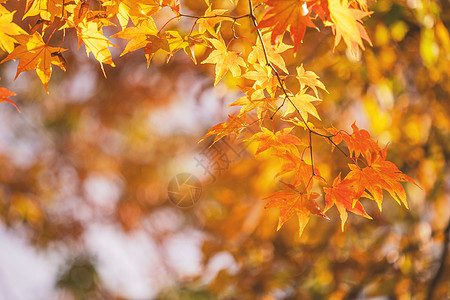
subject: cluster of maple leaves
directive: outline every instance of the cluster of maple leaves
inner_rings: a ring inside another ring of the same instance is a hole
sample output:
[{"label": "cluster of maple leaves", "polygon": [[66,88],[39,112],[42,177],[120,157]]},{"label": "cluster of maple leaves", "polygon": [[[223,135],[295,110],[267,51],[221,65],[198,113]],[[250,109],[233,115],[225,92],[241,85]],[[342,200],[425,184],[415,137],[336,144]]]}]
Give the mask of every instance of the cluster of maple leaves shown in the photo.
[{"label": "cluster of maple leaves", "polygon": [[[386,149],[381,149],[365,130],[361,130],[353,123],[352,133],[332,128],[320,129],[307,119],[311,116],[321,121],[315,106],[322,101],[318,92],[327,90],[314,72],[306,71],[302,65],[297,66],[295,75],[290,73],[281,54],[292,48],[295,52],[303,40],[307,26],[318,30],[317,22],[321,22],[326,27],[330,27],[335,36],[335,47],[342,39],[353,54],[364,48],[363,40],[371,43],[362,23],[363,18],[369,16],[366,0],[286,0],[248,1],[248,13],[244,15],[233,15],[233,10],[214,8],[214,1],[205,0],[207,7],[203,15],[193,16],[180,12],[180,3],[176,0],[74,0],[27,0],[24,17],[38,17],[36,24],[26,31],[13,22],[13,13],[0,4],[0,48],[9,54],[1,63],[19,58],[16,77],[24,71],[35,70],[47,91],[53,64],[65,70],[64,49],[56,45],[51,46],[53,33],[57,30],[75,30],[78,40],[78,49],[84,43],[87,54],[92,53],[103,69],[103,64],[114,65],[109,48],[114,46],[102,30],[106,26],[120,26],[121,31],[112,36],[128,40],[122,55],[143,48],[148,65],[157,51],[165,52],[169,58],[181,49],[196,63],[195,47],[200,45],[212,48],[208,56],[201,63],[215,65],[215,86],[229,71],[233,77],[244,79],[247,84],[240,86],[244,96],[235,101],[231,106],[241,106],[240,113],[211,128],[205,137],[216,135],[214,142],[229,134],[239,135],[248,126],[252,124],[247,116],[256,112],[259,131],[247,140],[257,144],[256,156],[268,150],[280,161],[281,171],[276,175],[289,178],[290,183],[282,182],[286,188],[266,198],[267,208],[278,207],[280,211],[278,230],[292,216],[297,215],[301,234],[312,213],[327,218],[324,213],[335,204],[340,214],[343,228],[349,211],[370,218],[359,201],[363,197],[376,201],[381,211],[384,189],[398,202],[407,205],[405,192],[401,182],[414,182],[399,170],[392,162],[386,161]],[[342,179],[340,174],[331,182],[321,176],[313,161],[312,135],[320,136],[328,141],[332,150],[337,149],[349,158],[349,173]],[[175,16],[166,23],[189,17],[195,21],[189,33],[176,30],[165,30],[165,25],[158,29],[153,18],[165,7],[170,8]],[[245,18],[251,20],[253,27],[247,29],[254,37],[248,41],[252,44],[252,50],[245,54],[231,50],[230,44],[235,38],[235,27],[241,26],[238,21]],[[222,26],[224,22],[231,22],[234,37],[226,42],[222,36]],[[320,194],[312,190],[319,185],[323,186],[326,206],[322,211],[316,201]],[[290,125],[277,131],[268,128],[267,124],[272,124],[275,117]],[[291,133],[295,126],[305,131],[309,137],[306,141]],[[0,101],[12,102],[8,97],[14,94],[4,88],[0,88]],[[296,88],[289,87],[285,80],[288,76],[297,78],[298,84]],[[292,46],[283,42],[285,32],[289,32]],[[51,33],[45,41],[44,35],[49,29]],[[237,5],[238,0],[229,0],[232,4]],[[308,160],[303,158],[309,152]]]}]

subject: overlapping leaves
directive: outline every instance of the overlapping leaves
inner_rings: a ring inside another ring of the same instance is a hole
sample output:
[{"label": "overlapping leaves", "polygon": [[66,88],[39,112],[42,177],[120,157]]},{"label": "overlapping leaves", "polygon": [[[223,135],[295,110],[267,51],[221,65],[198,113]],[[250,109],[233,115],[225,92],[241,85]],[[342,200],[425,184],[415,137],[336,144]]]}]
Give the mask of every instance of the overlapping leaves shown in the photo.
[{"label": "overlapping leaves", "polygon": [[[294,70],[289,70],[285,61],[285,55],[293,56],[304,39],[307,28],[319,29],[315,22],[322,21],[335,35],[335,47],[343,40],[355,57],[360,48],[364,50],[364,40],[370,45],[370,40],[363,26],[363,19],[369,16],[366,0],[349,1],[345,0],[282,0],[250,1],[249,13],[240,16],[234,15],[235,10],[216,7],[214,1],[205,1],[207,8],[200,16],[183,15],[179,0],[100,0],[97,7],[86,1],[27,0],[24,18],[39,16],[39,21],[27,32],[13,22],[13,14],[0,5],[0,48],[9,53],[3,62],[19,58],[16,77],[27,70],[35,70],[47,91],[53,65],[66,69],[62,45],[52,44],[52,36],[56,30],[71,30],[76,33],[79,49],[83,44],[88,56],[91,52],[103,69],[103,64],[115,66],[110,50],[115,44],[109,39],[126,40],[121,55],[143,50],[148,66],[156,53],[162,53],[169,59],[181,50],[197,64],[196,46],[206,53],[199,62],[214,71],[214,86],[227,76],[227,82],[238,83],[243,95],[229,106],[242,106],[236,115],[230,115],[228,120],[211,128],[204,138],[215,135],[214,143],[230,133],[239,137],[246,128],[256,124],[258,130],[245,141],[255,145],[255,155],[269,157],[278,161],[279,168],[276,178],[282,178],[283,189],[266,198],[266,208],[280,208],[278,229],[293,216],[297,216],[301,235],[312,214],[327,218],[324,213],[334,205],[339,210],[343,230],[348,211],[369,218],[359,199],[365,198],[375,201],[381,210],[384,190],[400,204],[407,206],[406,194],[401,182],[414,182],[387,159],[387,150],[380,148],[367,131],[361,130],[353,123],[351,133],[333,128],[325,130],[312,123],[322,121],[316,107],[322,100],[321,92],[329,92],[314,72],[305,70],[300,62]],[[351,162],[346,176],[337,175],[333,180],[323,178],[314,163],[312,136],[323,138],[330,142],[332,151],[337,147]],[[183,18],[193,19],[191,30],[166,27],[168,23],[178,21]],[[175,16],[161,23],[155,22],[164,8]],[[14,94],[8,90],[0,88],[0,100],[15,104],[8,97]],[[319,204],[319,187],[323,187],[325,204],[323,211]],[[118,28],[110,38],[105,36],[105,26]],[[284,44],[283,37],[288,32],[293,45]],[[245,28],[239,23],[241,19],[248,19],[251,28]],[[232,34],[223,34],[226,27]],[[245,29],[248,35],[238,36]],[[231,0],[231,4],[236,5],[238,1]],[[40,31],[38,24],[45,24]],[[243,41],[235,47],[237,40]]]}]

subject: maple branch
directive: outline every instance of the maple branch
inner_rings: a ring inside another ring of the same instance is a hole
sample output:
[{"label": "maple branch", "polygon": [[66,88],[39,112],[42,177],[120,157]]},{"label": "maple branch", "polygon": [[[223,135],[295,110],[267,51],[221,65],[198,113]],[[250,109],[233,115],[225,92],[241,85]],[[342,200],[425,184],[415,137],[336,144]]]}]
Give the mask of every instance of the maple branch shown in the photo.
[{"label": "maple branch", "polygon": [[311,133],[322,137],[325,138],[332,144],[343,154],[348,158],[351,156],[349,155],[347,155],[338,144],[337,144],[331,139],[336,135],[328,135],[322,134],[318,132],[311,130]]},{"label": "maple branch", "polygon": [[291,99],[284,85],[284,80],[280,77],[279,73],[269,60],[267,49],[264,41],[262,35],[261,31],[258,27],[258,24],[254,12],[252,2],[253,1],[249,0],[249,15],[252,21],[256,31],[261,44],[264,56],[266,63],[266,65],[270,67],[275,75],[279,84],[285,96],[283,101],[281,105],[277,107],[277,108],[270,118],[272,120],[277,113],[284,105],[287,99],[293,106],[298,113],[308,132],[309,138],[309,142],[310,156],[312,172],[313,176],[315,176],[314,164],[313,159],[312,134],[320,136],[327,139],[332,144],[347,158],[353,161],[355,165],[359,167],[355,158],[352,158],[350,154],[348,156],[343,149],[331,139],[335,136],[330,136],[322,134],[311,129],[306,121],[301,114],[299,109]]},{"label": "maple branch", "polygon": [[275,112],[271,117],[271,120],[279,110],[285,103],[286,99],[290,102],[298,113],[302,121],[305,125],[309,133],[309,137],[310,145],[309,143],[311,161],[312,175],[314,176],[315,174],[313,160],[313,154],[311,132],[312,131],[307,123],[301,114],[300,111],[295,104],[291,99],[285,87],[284,86],[284,82],[281,78],[278,72],[275,68],[271,63],[268,57],[267,51],[262,35],[261,31],[258,27],[258,24],[255,15],[254,15],[252,2],[253,1],[249,0],[249,4],[250,16],[255,27],[255,29],[261,42],[265,60],[266,60],[266,65],[270,67],[274,73],[283,92],[285,96],[283,103],[279,106]]}]

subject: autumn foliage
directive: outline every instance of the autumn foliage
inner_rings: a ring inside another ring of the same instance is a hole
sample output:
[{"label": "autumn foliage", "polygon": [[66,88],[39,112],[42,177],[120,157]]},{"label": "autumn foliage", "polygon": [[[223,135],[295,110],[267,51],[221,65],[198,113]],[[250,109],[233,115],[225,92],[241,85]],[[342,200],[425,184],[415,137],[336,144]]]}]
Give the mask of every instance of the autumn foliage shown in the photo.
[{"label": "autumn foliage", "polygon": [[[105,65],[115,66],[109,48],[115,46],[105,34],[104,27],[115,26],[121,30],[110,37],[124,39],[127,43],[120,56],[143,48],[148,67],[155,53],[165,53],[168,60],[181,50],[196,64],[196,47],[210,47],[209,55],[199,63],[213,65],[215,86],[228,74],[242,82],[239,86],[244,95],[231,105],[241,107],[239,114],[230,116],[228,121],[214,126],[205,136],[215,135],[214,143],[229,134],[240,135],[245,128],[257,123],[259,131],[246,138],[245,143],[256,143],[255,157],[267,152],[279,163],[280,170],[276,177],[280,178],[285,188],[265,198],[267,208],[280,208],[278,229],[295,214],[298,218],[300,236],[312,214],[327,218],[325,212],[334,206],[339,210],[343,231],[348,211],[369,218],[360,201],[363,197],[375,201],[381,211],[384,191],[388,192],[399,204],[408,207],[403,182],[414,182],[411,178],[404,174],[391,162],[386,160],[387,149],[381,149],[368,132],[353,124],[351,133],[331,127],[324,127],[316,106],[320,104],[322,94],[328,90],[313,71],[306,71],[300,62],[292,74],[286,66],[283,53],[294,55],[301,43],[305,42],[305,31],[330,28],[335,37],[334,48],[343,40],[354,57],[371,41],[363,25],[363,19],[371,14],[365,0],[353,1],[330,0],[326,1],[301,1],[295,0],[273,1],[249,1],[240,5],[247,6],[245,14],[235,15],[232,7],[238,4],[236,0],[232,1],[230,10],[214,8],[214,1],[206,1],[207,6],[204,15],[193,16],[185,13],[177,0],[122,1],[49,1],[27,0],[24,18],[36,19],[35,24],[25,31],[11,20],[14,13],[1,6],[2,32],[0,36],[2,49],[10,54],[1,63],[19,59],[16,76],[34,69],[48,93],[53,64],[65,71],[67,67],[64,57],[65,49],[51,39],[56,31],[75,32],[78,40],[78,48],[84,45],[88,56],[91,52],[106,75]],[[348,170],[325,179],[314,165],[313,137],[328,141],[330,151],[348,157]],[[191,29],[187,32],[166,29],[169,23],[192,19]],[[169,8],[174,16],[161,26],[156,25],[154,18],[164,8]],[[233,49],[233,41],[244,38],[251,47],[251,51],[241,52]],[[319,187],[323,188],[326,205],[322,210],[316,201]],[[2,101],[13,103],[9,98],[13,93],[2,87]],[[223,39],[224,32],[232,30],[233,38]],[[256,112],[256,119],[248,118]],[[283,38],[288,31],[290,39]]]},{"label": "autumn foliage", "polygon": [[[52,270],[35,267],[19,254],[5,257],[6,278],[2,283],[4,293],[27,299],[27,275],[41,278],[39,298],[48,299],[334,299],[386,298],[399,299],[448,299],[449,253],[450,103],[450,5],[448,1],[358,0],[263,0],[84,0],[0,0],[0,238],[6,252],[15,241],[37,253]],[[175,202],[173,195],[186,197]]]}]

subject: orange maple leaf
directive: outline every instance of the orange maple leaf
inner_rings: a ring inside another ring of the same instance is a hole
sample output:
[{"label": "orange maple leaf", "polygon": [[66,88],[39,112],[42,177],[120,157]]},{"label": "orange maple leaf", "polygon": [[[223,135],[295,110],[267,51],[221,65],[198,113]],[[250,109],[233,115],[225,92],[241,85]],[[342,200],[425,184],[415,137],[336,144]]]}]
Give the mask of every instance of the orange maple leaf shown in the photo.
[{"label": "orange maple leaf", "polygon": [[[386,190],[400,205],[403,203],[407,209],[408,205],[406,199],[406,194],[401,182],[410,182],[415,183],[410,177],[404,174],[398,169],[394,163],[385,160],[387,151],[387,147],[383,150],[372,154],[372,159],[368,162],[368,166],[362,169],[352,164],[349,165],[351,171],[345,178],[352,181],[353,185],[357,192],[356,197],[358,198],[364,196],[376,201],[380,210],[383,198],[383,190]],[[371,194],[364,193],[365,189]]]},{"label": "orange maple leaf", "polygon": [[[288,152],[274,154],[278,157],[282,159],[282,164],[281,171],[274,176],[277,177],[287,173],[294,172],[294,181],[293,185],[296,186],[303,184],[310,189],[312,188],[312,184],[310,184],[311,178],[316,178],[322,181],[319,170],[320,169],[314,168],[314,174],[318,176],[314,177],[312,173],[312,169],[311,165],[305,162],[297,153]],[[306,148],[309,145],[303,144]]]},{"label": "orange maple leaf", "polygon": [[54,64],[58,66],[65,71],[65,65],[64,63],[57,54],[65,50],[65,49],[49,46],[44,42],[40,33],[36,32],[32,35],[22,34],[13,37],[20,43],[1,63],[9,60],[20,59],[15,78],[16,79],[20,73],[35,69],[48,94],[48,83],[50,79],[52,71],[51,65]]},{"label": "orange maple leaf", "polygon": [[264,89],[257,89],[246,87],[240,87],[242,91],[247,95],[242,97],[228,106],[242,106],[239,114],[240,116],[246,114],[255,109],[257,110],[257,114],[260,125],[262,122],[264,117],[268,111],[272,111],[276,110],[276,106],[273,98],[267,98],[264,93]]},{"label": "orange maple leaf", "polygon": [[317,215],[329,219],[326,215],[322,213],[321,209],[315,201],[319,196],[319,194],[314,192],[310,193],[306,191],[302,193],[292,185],[281,182],[290,190],[282,190],[277,192],[272,195],[265,198],[262,200],[268,200],[268,202],[265,206],[265,208],[280,208],[279,223],[278,221],[277,231],[281,228],[283,224],[295,214],[297,215],[299,222],[299,235],[301,236],[303,231],[309,220],[311,214]]},{"label": "orange maple leaf", "polygon": [[8,102],[14,106],[19,112],[21,112],[18,106],[17,106],[15,102],[8,98],[8,97],[16,95],[15,93],[3,87],[0,87],[0,102]]},{"label": "orange maple leaf", "polygon": [[309,16],[310,12],[305,1],[293,0],[270,0],[265,3],[271,7],[266,13],[259,24],[257,28],[273,27],[271,39],[273,45],[279,36],[283,36],[286,31],[290,31],[290,36],[294,44],[294,51],[296,51],[303,39],[307,27],[317,28],[315,24],[311,20]]},{"label": "orange maple leaf", "polygon": [[371,160],[372,153],[376,153],[382,150],[375,141],[371,139],[370,133],[366,130],[362,129],[361,131],[357,126],[355,122],[351,125],[353,132],[351,135],[344,131],[338,131],[337,129],[333,128],[328,129],[328,133],[329,132],[335,136],[332,139],[334,143],[339,144],[343,139],[346,143],[349,151],[349,156],[358,158],[361,154],[367,160]]},{"label": "orange maple leaf", "polygon": [[228,122],[226,122],[220,123],[209,129],[207,134],[199,141],[199,143],[205,139],[209,136],[216,134],[213,144],[215,143],[223,137],[229,134],[234,133],[238,137],[243,130],[245,129],[246,125],[246,114],[241,117],[236,117],[229,115],[229,117]]},{"label": "orange maple leaf", "polygon": [[348,216],[346,211],[349,211],[367,218],[372,219],[365,211],[362,205],[359,201],[354,201],[360,198],[356,196],[356,192],[353,186],[353,181],[348,179],[341,180],[340,173],[335,179],[332,186],[329,188],[324,188],[326,205],[324,211],[325,213],[329,209],[335,204],[340,214],[341,222],[341,228],[344,232],[344,226]]},{"label": "orange maple leaf", "polygon": [[292,150],[296,149],[296,145],[308,146],[301,141],[298,137],[289,133],[294,127],[286,128],[276,132],[275,133],[263,127],[262,126],[262,131],[255,134],[246,141],[253,142],[259,142],[258,147],[255,155],[263,152],[271,148],[275,148],[277,151],[284,150]]}]

